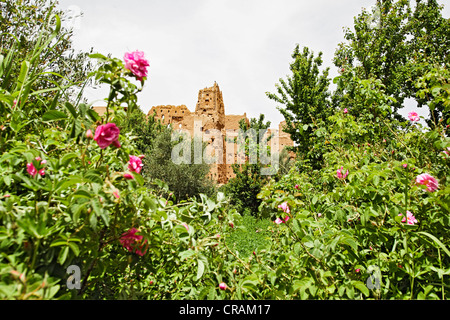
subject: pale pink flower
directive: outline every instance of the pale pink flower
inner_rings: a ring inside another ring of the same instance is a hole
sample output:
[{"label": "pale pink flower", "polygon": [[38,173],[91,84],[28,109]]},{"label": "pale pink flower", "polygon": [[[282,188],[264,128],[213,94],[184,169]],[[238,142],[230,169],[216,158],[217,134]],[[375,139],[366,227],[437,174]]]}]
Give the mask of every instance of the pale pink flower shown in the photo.
[{"label": "pale pink flower", "polygon": [[227,286],[224,282],[221,282],[219,285],[219,289],[222,290],[226,290]]},{"label": "pale pink flower", "polygon": [[47,162],[47,160],[42,160],[41,163],[41,165],[45,165]]},{"label": "pale pink flower", "polygon": [[416,183],[427,186],[427,190],[430,192],[432,192],[436,191],[439,187],[438,180],[432,176],[427,173],[423,173],[425,174],[420,174],[420,175],[416,177]]},{"label": "pale pink flower", "polygon": [[37,169],[35,167],[33,163],[28,163],[27,166],[27,171],[30,175],[34,177],[37,173]]},{"label": "pale pink flower", "polygon": [[343,113],[346,114],[348,113],[348,109],[346,108],[344,108]]},{"label": "pale pink flower", "polygon": [[143,165],[141,160],[139,157],[130,155],[129,158],[130,159],[128,163],[128,169],[133,172],[140,173]]},{"label": "pale pink flower", "polygon": [[142,81],[144,77],[147,77],[147,67],[149,66],[149,62],[144,57],[144,53],[140,51],[133,51],[135,52],[125,53],[124,58],[125,64],[125,68],[131,71],[136,77],[139,81]]},{"label": "pale pink flower", "polygon": [[35,160],[39,162],[40,161],[42,160],[40,156],[36,157]]},{"label": "pale pink flower", "polygon": [[409,116],[410,121],[415,122],[419,121],[420,119],[420,118],[417,113],[418,112],[412,111],[408,113],[408,118]]},{"label": "pale pink flower", "polygon": [[287,202],[283,202],[282,204],[278,205],[278,208],[282,209],[285,213],[290,213],[290,210]]},{"label": "pale pink flower", "polygon": [[320,217],[322,216],[322,213],[318,213],[317,216]]},{"label": "pale pink flower", "polygon": [[274,222],[277,224],[280,224],[284,222],[283,220],[277,217]]},{"label": "pale pink flower", "polygon": [[344,170],[342,166],[341,167],[340,169],[337,169],[337,177],[340,179],[344,179],[348,176],[349,172],[347,168],[347,171],[344,173],[343,174]]},{"label": "pale pink flower", "polygon": [[42,176],[46,175],[45,174],[45,170],[43,168],[39,170],[39,174]]},{"label": "pale pink flower", "polygon": [[404,168],[407,168],[407,164],[406,163],[402,165]]},{"label": "pale pink flower", "polygon": [[290,218],[289,216],[286,216],[284,220],[284,223],[288,221]]},{"label": "pale pink flower", "polygon": [[98,126],[95,133],[94,139],[102,150],[106,148],[110,145],[112,144],[118,148],[122,147],[121,146],[119,141],[118,140],[120,132],[120,130],[116,125],[115,123],[106,123],[108,124]]},{"label": "pale pink flower", "polygon": [[[408,225],[413,225],[418,222],[416,218],[414,216],[410,211],[406,211],[406,217],[403,217],[402,222],[407,222]],[[400,213],[398,216],[402,216],[404,215]]]},{"label": "pale pink flower", "polygon": [[120,197],[120,195],[118,190],[117,189],[113,191],[114,198],[115,196],[118,200]]}]

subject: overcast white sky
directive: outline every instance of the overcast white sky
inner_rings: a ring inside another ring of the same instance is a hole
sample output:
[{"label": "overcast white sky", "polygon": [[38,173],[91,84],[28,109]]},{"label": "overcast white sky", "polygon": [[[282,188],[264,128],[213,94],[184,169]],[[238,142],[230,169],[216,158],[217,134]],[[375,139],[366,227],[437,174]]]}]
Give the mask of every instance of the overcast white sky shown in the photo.
[{"label": "overcast white sky", "polygon": [[[216,80],[223,94],[226,114],[242,114],[246,112],[248,117],[258,117],[261,112],[272,122],[271,128],[277,126],[283,117],[276,108],[277,104],[266,97],[265,92],[274,92],[279,79],[288,76],[292,52],[296,45],[308,47],[316,53],[323,51],[324,67],[330,67],[330,77],[337,77],[337,71],[332,62],[333,56],[338,44],[343,41],[343,27],[352,27],[354,18],[363,8],[370,8],[376,0],[188,0],[59,0],[61,9],[82,12],[83,16],[74,20],[75,33],[74,42],[77,50],[89,50],[92,46],[95,52],[110,54],[121,59],[126,51],[142,50],[150,63],[149,76],[143,91],[138,95],[138,103],[146,114],[152,106],[185,104],[191,111],[195,110],[199,90],[213,85]],[[92,101],[104,99],[108,93],[104,90],[89,90],[85,95]],[[444,16],[449,18],[449,6],[445,5]],[[427,115],[427,111],[418,109],[420,115]],[[101,100],[95,105],[105,105]]]}]

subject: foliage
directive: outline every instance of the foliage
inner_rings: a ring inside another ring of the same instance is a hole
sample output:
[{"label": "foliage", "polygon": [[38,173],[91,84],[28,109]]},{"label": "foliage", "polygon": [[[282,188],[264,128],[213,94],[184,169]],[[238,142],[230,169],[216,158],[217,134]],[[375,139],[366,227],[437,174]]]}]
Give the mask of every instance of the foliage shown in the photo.
[{"label": "foliage", "polygon": [[[165,128],[156,136],[144,160],[145,168],[143,174],[147,180],[158,179],[164,181],[168,186],[169,190],[167,192],[174,196],[177,202],[197,196],[201,193],[212,196],[215,192],[215,188],[214,184],[208,177],[210,166],[203,159],[201,163],[194,163],[195,141],[193,140],[186,141],[174,140],[172,136],[176,136],[171,128]],[[172,151],[178,143],[187,143],[187,148],[190,149],[190,162],[186,163],[176,163],[172,157]],[[201,151],[205,146],[200,144]]]},{"label": "foliage", "polygon": [[[15,48],[9,48],[0,55],[2,84],[9,70],[21,70],[11,77],[9,87],[2,87],[0,101],[0,299],[403,299],[448,299],[450,268],[450,200],[448,124],[442,120],[427,129],[415,121],[401,121],[394,116],[398,100],[381,78],[361,77],[355,69],[343,73],[333,81],[341,88],[339,105],[325,120],[310,123],[309,150],[319,150],[323,162],[317,167],[302,159],[286,174],[270,180],[257,175],[263,163],[243,165],[234,190],[196,197],[180,201],[181,195],[169,196],[172,191],[168,183],[145,176],[151,168],[151,157],[160,162],[173,151],[172,131],[153,122],[129,123],[133,119],[143,119],[136,96],[143,88],[147,78],[138,78],[121,60],[99,54],[89,55],[99,66],[92,74],[95,80],[110,86],[106,114],[102,117],[80,100],[73,101],[63,94],[67,88],[50,86],[42,90],[35,86],[41,79],[40,68],[31,68],[33,55],[14,55]],[[443,112],[449,112],[448,71],[444,66],[430,66],[429,71],[414,81],[419,99],[424,99],[431,110],[439,106]],[[61,33],[56,15],[33,50],[45,54],[55,48],[47,45]],[[193,167],[173,164],[172,173],[195,175]],[[262,116],[243,128],[267,129],[268,125]],[[153,148],[146,150],[137,137],[147,132]],[[45,89],[56,92],[53,98],[38,100]],[[142,171],[137,164],[141,151],[147,154]],[[418,177],[423,174],[438,183],[428,185]],[[194,141],[187,140],[187,150],[192,151]],[[80,267],[79,284],[76,273],[68,274]],[[251,191],[238,198],[242,190]]]},{"label": "foliage", "polygon": [[[229,180],[224,190],[231,200],[231,204],[236,210],[242,214],[247,213],[257,215],[260,202],[257,196],[263,186],[267,181],[269,177],[262,173],[262,169],[268,166],[261,162],[260,153],[260,149],[265,147],[269,150],[269,146],[262,145],[259,138],[265,134],[271,123],[264,120],[265,117],[262,113],[259,118],[251,118],[248,124],[243,121],[240,122],[240,133],[246,135],[244,140],[241,136],[236,138],[236,142],[242,141],[240,147],[245,149],[237,151],[244,154],[246,161],[242,164],[238,163],[232,164],[233,171],[236,176]],[[264,141],[271,141],[269,137]]]},{"label": "foliage", "polygon": [[[344,37],[347,41],[340,44],[335,54],[334,62],[340,72],[354,72],[358,78],[363,79],[377,78],[385,87],[386,94],[395,99],[393,116],[400,120],[403,118],[397,111],[402,107],[406,98],[416,99],[419,107],[427,104],[427,101],[417,99],[415,82],[430,70],[430,66],[437,65],[443,67],[448,62],[450,25],[449,20],[442,17],[442,8],[437,1],[418,1],[413,8],[409,0],[397,0],[381,1],[377,0],[371,12],[364,10],[354,19],[354,29],[346,28]],[[340,95],[343,88],[338,87],[333,97],[335,106],[340,104]]]},{"label": "foliage", "polygon": [[280,84],[276,84],[277,94],[267,92],[266,95],[271,99],[281,104],[278,109],[284,117],[286,122],[285,132],[289,133],[291,138],[294,142],[293,150],[297,153],[298,156],[310,161],[316,166],[320,166],[321,160],[321,155],[319,150],[311,150],[309,147],[312,134],[312,127],[319,122],[327,123],[327,118],[331,113],[328,88],[330,81],[328,77],[328,68],[323,70],[321,75],[319,68],[322,64],[322,52],[319,52],[317,58],[306,46],[301,53],[298,44],[291,55],[294,61],[289,65],[293,75],[288,76],[286,80],[280,79]]}]

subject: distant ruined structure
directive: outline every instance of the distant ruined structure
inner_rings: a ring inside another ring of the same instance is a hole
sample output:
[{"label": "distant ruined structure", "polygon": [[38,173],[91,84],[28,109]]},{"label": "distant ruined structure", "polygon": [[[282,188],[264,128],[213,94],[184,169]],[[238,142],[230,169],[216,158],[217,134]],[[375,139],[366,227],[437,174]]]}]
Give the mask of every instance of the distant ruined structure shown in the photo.
[{"label": "distant ruined structure", "polygon": [[[248,124],[250,124],[245,112],[243,115],[225,115],[225,107],[222,94],[216,82],[213,86],[199,90],[198,99],[195,110],[195,112],[191,112],[185,105],[176,106],[172,105],[167,105],[153,106],[148,113],[148,116],[154,116],[156,120],[160,120],[164,124],[170,125],[175,130],[180,130],[189,133],[191,137],[197,136],[201,136],[203,141],[207,142],[211,156],[215,156],[218,161],[211,163],[211,167],[209,175],[211,179],[219,184],[225,184],[231,178],[235,176],[231,165],[234,163],[244,163],[245,159],[239,153],[238,144],[230,142],[230,138],[237,137],[239,129],[239,122],[243,119]],[[278,125],[278,130],[268,129],[266,136],[273,133],[277,135],[273,143],[278,142],[272,148],[275,146],[275,151],[281,152],[284,147],[289,146],[293,146],[293,142],[288,134],[283,131],[284,121]],[[95,107],[100,114],[104,112],[103,107]],[[272,145],[269,140],[268,145]]]}]

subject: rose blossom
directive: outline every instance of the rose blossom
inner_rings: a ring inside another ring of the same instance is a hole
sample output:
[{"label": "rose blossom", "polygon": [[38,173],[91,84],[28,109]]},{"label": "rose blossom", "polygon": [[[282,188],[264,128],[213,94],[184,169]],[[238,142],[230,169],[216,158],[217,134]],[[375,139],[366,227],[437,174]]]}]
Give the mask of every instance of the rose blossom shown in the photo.
[{"label": "rose blossom", "polygon": [[416,177],[416,183],[427,186],[427,190],[430,192],[433,192],[437,190],[439,186],[437,179],[427,173],[423,173],[425,174],[420,174],[420,175]]},{"label": "rose blossom", "polygon": [[337,170],[337,177],[340,179],[344,179],[348,176],[349,172],[347,168],[347,170],[343,175],[344,170],[342,165],[341,168]]},{"label": "rose blossom", "polygon": [[147,249],[146,247],[144,251],[144,253],[142,250],[147,241],[145,240],[143,244],[142,242],[143,236],[141,235],[137,235],[135,234],[139,231],[135,228],[131,228],[130,230],[122,234],[121,238],[119,240],[123,247],[127,249],[128,251],[133,252],[141,256],[142,256],[146,253]]},{"label": "rose blossom", "polygon": [[348,113],[348,109],[346,108],[344,108],[343,112],[344,114]]},{"label": "rose blossom", "polygon": [[91,129],[88,129],[86,132],[86,138],[91,139],[95,138],[94,137]]},{"label": "rose blossom", "polygon": [[149,62],[144,57],[144,53],[140,51],[133,51],[135,52],[125,53],[124,58],[125,64],[125,68],[131,71],[136,77],[139,81],[142,81],[144,77],[147,77],[147,67],[149,66]]},{"label": "rose blossom", "polygon": [[118,148],[122,147],[121,146],[119,141],[118,140],[120,132],[120,129],[113,123],[106,123],[108,124],[98,126],[95,132],[95,136],[94,139],[98,144],[101,149],[105,149],[107,147],[112,144]]},{"label": "rose blossom", "polygon": [[141,160],[138,156],[134,156],[130,155],[129,157],[130,159],[128,163],[128,169],[133,172],[140,173],[141,169],[143,165]]},{"label": "rose blossom", "polygon": [[[406,224],[413,225],[418,222],[414,216],[410,211],[406,211],[407,216],[405,217],[403,217],[402,222],[406,222],[408,223]],[[398,216],[402,216],[404,215],[400,213]]]},{"label": "rose blossom", "polygon": [[224,282],[220,283],[219,286],[220,290],[226,290],[227,286]]},{"label": "rose blossom", "polygon": [[285,213],[290,213],[290,210],[287,202],[283,202],[282,204],[278,205],[278,208],[282,209]]},{"label": "rose blossom", "polygon": [[277,217],[274,222],[274,223],[279,224],[283,223],[283,220]]},{"label": "rose blossom", "polygon": [[415,122],[419,121],[420,119],[420,118],[417,113],[418,112],[412,111],[408,113],[408,118],[409,116],[410,121]]},{"label": "rose blossom", "polygon": [[27,171],[30,175],[34,177],[37,173],[38,172],[34,165],[32,164],[34,163],[28,163],[27,166]]}]

